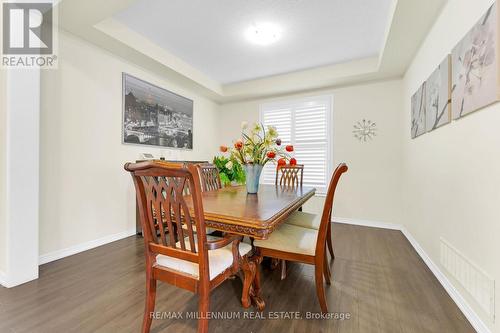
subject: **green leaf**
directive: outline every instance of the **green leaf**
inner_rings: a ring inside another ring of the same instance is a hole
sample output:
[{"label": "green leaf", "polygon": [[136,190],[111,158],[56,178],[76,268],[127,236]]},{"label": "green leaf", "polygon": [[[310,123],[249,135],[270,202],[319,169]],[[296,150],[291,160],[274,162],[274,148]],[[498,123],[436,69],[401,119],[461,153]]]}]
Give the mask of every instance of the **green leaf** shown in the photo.
[{"label": "green leaf", "polygon": [[220,178],[223,185],[224,183],[224,186],[227,186],[231,184],[231,181],[228,176],[224,173],[220,173]]}]

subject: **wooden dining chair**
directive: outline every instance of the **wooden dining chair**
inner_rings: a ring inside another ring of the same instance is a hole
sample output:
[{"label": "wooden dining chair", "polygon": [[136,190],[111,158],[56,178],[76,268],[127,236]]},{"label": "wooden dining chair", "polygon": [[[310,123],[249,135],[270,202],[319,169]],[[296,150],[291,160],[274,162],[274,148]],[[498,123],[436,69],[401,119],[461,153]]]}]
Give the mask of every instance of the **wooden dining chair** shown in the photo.
[{"label": "wooden dining chair", "polygon": [[[210,237],[206,235],[200,178],[196,165],[184,167],[166,165],[156,161],[134,163],[127,163],[124,168],[131,173],[135,187],[141,225],[144,232],[146,271],[146,301],[142,329],[142,333],[149,332],[152,321],[152,314],[154,310],[157,281],[162,281],[199,294],[199,315],[198,332],[208,332],[209,292],[239,271],[242,258],[246,259],[251,250],[251,246],[245,243],[240,243],[241,236]],[[163,219],[153,217],[153,211],[162,212]],[[193,211],[189,210],[186,200],[192,200]],[[184,194],[187,187],[190,195]]]},{"label": "wooden dining chair", "polygon": [[218,168],[213,164],[205,163],[199,165],[200,174],[202,185],[202,189],[204,192],[207,191],[217,190],[222,188],[222,184]]},{"label": "wooden dining chair", "polygon": [[[334,194],[341,175],[349,169],[343,162],[336,169],[330,181],[318,230],[293,225],[286,223],[282,225],[271,234],[267,240],[254,240],[254,245],[259,256],[269,257],[284,260],[311,264],[315,266],[315,274],[316,290],[322,312],[325,314],[328,310],[324,291],[323,276],[328,284],[330,284],[330,277],[327,270],[326,245],[327,230],[330,226],[330,219],[333,206]],[[292,213],[298,217],[309,218],[312,214],[300,212]]]},{"label": "wooden dining chair", "polygon": [[[303,185],[303,181],[304,165],[297,165],[293,166],[289,165],[279,166],[278,165],[276,173],[276,180],[275,182],[277,186],[286,186],[295,187]],[[319,216],[310,214],[313,215],[306,219],[303,215],[300,219],[295,216],[291,216],[286,223],[312,229],[318,230],[320,225],[321,218]],[[333,245],[332,240],[331,228],[329,226],[326,241],[331,258],[334,259]],[[286,278],[286,260],[281,260],[281,278],[282,280]],[[302,212],[302,207],[298,209]]]},{"label": "wooden dining chair", "polygon": [[[294,166],[287,165],[283,166],[278,166],[276,173],[276,185],[283,186],[289,186],[294,187],[303,185],[303,181],[304,165],[296,165]],[[286,223],[302,227],[314,229],[319,230],[321,219],[320,217],[315,215],[317,218],[294,218],[293,216],[288,219]],[[328,232],[326,239],[327,244],[330,255],[334,260],[334,255],[331,231],[331,228],[327,228]],[[282,262],[282,280],[286,275],[286,270]],[[298,209],[302,212],[302,207]],[[331,216],[330,219],[331,222]]]},{"label": "wooden dining chair", "polygon": [[279,186],[296,187],[302,186],[303,182],[303,177],[304,165],[278,165],[276,171],[275,185]]},{"label": "wooden dining chair", "polygon": [[[276,186],[294,188],[301,187],[303,184],[303,179],[304,165],[300,164],[295,165],[278,165],[276,171],[275,184]],[[281,280],[286,279],[287,265],[285,260],[272,259],[272,268],[275,269],[279,263],[281,266]],[[297,210],[302,211],[302,206]]]},{"label": "wooden dining chair", "polygon": [[[217,190],[222,188],[222,184],[219,171],[217,167],[213,164],[209,163],[202,163],[197,165],[199,171],[202,187],[202,192]],[[216,229],[208,228],[206,230],[207,234],[214,234],[220,236],[222,233],[215,230]]]}]

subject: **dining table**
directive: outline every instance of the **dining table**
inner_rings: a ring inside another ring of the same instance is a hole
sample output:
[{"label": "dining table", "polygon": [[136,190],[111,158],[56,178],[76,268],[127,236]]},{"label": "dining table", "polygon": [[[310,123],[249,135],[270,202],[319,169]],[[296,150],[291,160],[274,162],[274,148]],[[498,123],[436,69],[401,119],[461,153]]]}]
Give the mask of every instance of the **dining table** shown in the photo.
[{"label": "dining table", "polygon": [[[206,227],[220,231],[227,234],[233,234],[261,240],[267,239],[273,231],[286,221],[288,216],[297,210],[315,194],[315,188],[302,186],[293,187],[261,184],[256,194],[248,194],[245,186],[229,186],[218,190],[202,192],[202,200]],[[241,300],[244,308],[249,308],[252,304],[260,311],[264,310],[265,302],[261,295],[259,266],[263,258],[254,250],[252,255],[247,258],[240,258],[240,266],[242,270],[243,291]],[[186,204],[192,210],[192,200],[187,199]]]}]

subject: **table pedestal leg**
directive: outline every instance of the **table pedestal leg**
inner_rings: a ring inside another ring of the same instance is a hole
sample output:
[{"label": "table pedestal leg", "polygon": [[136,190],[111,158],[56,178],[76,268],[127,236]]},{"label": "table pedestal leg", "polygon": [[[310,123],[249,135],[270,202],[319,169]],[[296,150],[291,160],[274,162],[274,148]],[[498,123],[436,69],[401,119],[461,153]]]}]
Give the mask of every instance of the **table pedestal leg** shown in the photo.
[{"label": "table pedestal leg", "polygon": [[254,255],[253,260],[255,260],[256,266],[254,281],[252,290],[251,291],[251,295],[252,303],[259,311],[263,311],[265,307],[265,303],[262,297],[261,296],[261,284],[260,267],[263,257],[259,255]]},{"label": "table pedestal leg", "polygon": [[262,256],[254,255],[251,257],[242,259],[241,266],[243,273],[243,279],[242,304],[244,308],[249,308],[252,304],[256,306],[259,311],[263,311],[265,307],[265,303],[261,296],[260,275],[260,271],[259,267],[262,260]]},{"label": "table pedestal leg", "polygon": [[250,262],[250,258],[242,258],[241,268],[243,272],[243,279],[242,277],[243,284],[242,297],[241,299],[243,307],[246,308],[250,307],[251,303],[250,296],[250,290],[252,286],[253,282],[255,278],[256,268],[255,262],[251,261]]}]

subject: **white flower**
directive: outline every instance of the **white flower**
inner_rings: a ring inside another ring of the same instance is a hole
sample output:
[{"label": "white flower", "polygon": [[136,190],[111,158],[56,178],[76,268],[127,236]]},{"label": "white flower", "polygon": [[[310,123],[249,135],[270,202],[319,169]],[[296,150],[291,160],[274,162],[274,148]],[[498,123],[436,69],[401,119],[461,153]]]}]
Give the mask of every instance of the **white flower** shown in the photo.
[{"label": "white flower", "polygon": [[248,125],[248,122],[244,121],[242,121],[241,124],[241,129],[243,130],[247,129]]},{"label": "white flower", "polygon": [[268,133],[271,138],[274,138],[278,136],[278,134],[276,128],[277,127],[272,126],[268,126]]},{"label": "white flower", "polygon": [[233,162],[232,161],[228,161],[225,165],[225,166],[228,170],[232,170],[233,164]]},{"label": "white flower", "polygon": [[256,133],[256,132],[260,132],[262,129],[260,124],[258,123],[254,123],[252,130],[252,131]]}]

